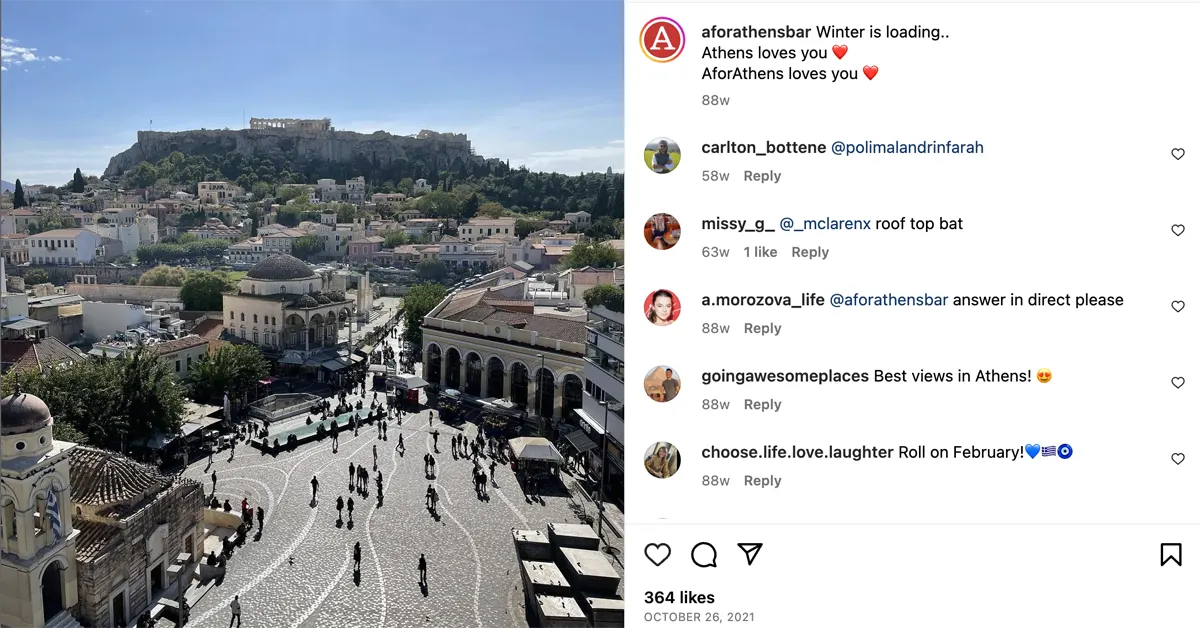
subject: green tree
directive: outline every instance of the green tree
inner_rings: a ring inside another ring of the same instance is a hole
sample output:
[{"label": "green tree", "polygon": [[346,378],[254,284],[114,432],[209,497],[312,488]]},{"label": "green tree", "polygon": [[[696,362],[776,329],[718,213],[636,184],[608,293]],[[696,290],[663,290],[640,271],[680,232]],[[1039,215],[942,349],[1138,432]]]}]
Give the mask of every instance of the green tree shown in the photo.
[{"label": "green tree", "polygon": [[183,268],[165,265],[160,265],[143,274],[138,280],[137,284],[143,286],[170,286],[179,287],[183,285],[188,275],[187,270]]},{"label": "green tree", "polygon": [[62,216],[55,208],[51,207],[42,211],[39,220],[39,227],[41,232],[64,228],[66,225]]},{"label": "green tree", "polygon": [[424,283],[413,287],[404,298],[404,340],[412,347],[416,347],[415,354],[419,354],[422,345],[421,324],[424,317],[445,298],[446,290],[444,286],[434,283]]},{"label": "green tree", "polygon": [[324,243],[317,235],[306,235],[296,239],[293,243],[292,248],[292,254],[299,259],[306,259],[310,256],[324,251]]},{"label": "green tree", "polygon": [[257,386],[257,382],[269,373],[269,365],[257,346],[226,344],[202,358],[192,368],[189,378],[193,400],[203,403],[220,403],[227,392],[233,398],[243,397]]},{"label": "green tree", "polygon": [[387,248],[392,248],[409,243],[409,238],[406,232],[402,231],[393,231],[388,233],[384,236],[385,240],[384,245]]},{"label": "green tree", "polygon": [[440,260],[434,259],[429,259],[420,262],[416,268],[418,277],[423,280],[427,281],[440,283],[444,281],[448,273],[446,264]]},{"label": "green tree", "polygon": [[81,172],[80,168],[77,168],[73,176],[71,184],[71,193],[84,193],[86,188],[86,182]]},{"label": "green tree", "polygon": [[564,258],[562,265],[566,268],[581,268],[585,267],[602,268],[612,268],[618,265],[622,259],[620,253],[607,244],[598,242],[589,242],[575,244]]},{"label": "green tree", "polygon": [[417,207],[426,215],[436,218],[460,218],[461,204],[456,196],[440,190],[436,190],[417,198]]},{"label": "green tree", "polygon": [[56,435],[68,433],[66,426],[74,428],[74,434],[85,435],[80,441],[100,447],[122,451],[133,441],[156,433],[174,434],[179,431],[185,400],[183,395],[184,389],[174,377],[174,369],[147,349],[140,348],[121,357],[95,360],[89,359],[60,366],[43,372],[32,370],[15,370],[4,377],[4,395],[11,394],[14,384],[19,380],[22,390],[39,397],[46,403],[55,419]]},{"label": "green tree", "polygon": [[269,182],[263,181],[254,183],[251,189],[254,200],[261,200],[266,198],[273,193],[273,187]]},{"label": "green tree", "polygon": [[336,222],[341,223],[353,223],[360,213],[357,207],[348,203],[339,203],[336,210],[337,216]]},{"label": "green tree", "polygon": [[222,293],[235,289],[236,283],[227,273],[220,271],[197,271],[189,274],[182,284],[180,292],[180,297],[186,309],[204,311],[223,311]]},{"label": "green tree", "polygon": [[20,179],[16,179],[13,194],[13,203],[14,209],[21,208],[27,206],[24,191]]},{"label": "green tree", "polygon": [[26,284],[31,285],[50,283],[50,278],[48,273],[45,269],[39,268],[35,268],[26,273],[24,277]]},{"label": "green tree", "polygon": [[493,201],[486,201],[479,205],[475,215],[488,218],[499,218],[507,213],[505,209],[500,203]]},{"label": "green tree", "polygon": [[531,220],[523,218],[518,218],[515,225],[516,234],[518,238],[522,239],[526,237],[531,233],[536,230],[536,223]]},{"label": "green tree", "polygon": [[601,305],[614,312],[623,312],[624,302],[624,292],[622,288],[612,284],[600,284],[586,291],[583,296],[583,299],[588,308],[594,308]]}]

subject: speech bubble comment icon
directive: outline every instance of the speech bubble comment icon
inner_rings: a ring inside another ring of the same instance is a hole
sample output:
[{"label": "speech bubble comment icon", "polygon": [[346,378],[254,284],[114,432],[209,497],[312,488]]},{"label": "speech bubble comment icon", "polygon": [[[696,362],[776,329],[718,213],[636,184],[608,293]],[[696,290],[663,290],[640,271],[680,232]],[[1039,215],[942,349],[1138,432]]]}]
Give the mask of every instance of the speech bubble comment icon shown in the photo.
[{"label": "speech bubble comment icon", "polygon": [[702,568],[716,568],[717,553],[715,548],[711,543],[705,542],[700,542],[693,547],[691,553],[691,557],[694,564]]}]

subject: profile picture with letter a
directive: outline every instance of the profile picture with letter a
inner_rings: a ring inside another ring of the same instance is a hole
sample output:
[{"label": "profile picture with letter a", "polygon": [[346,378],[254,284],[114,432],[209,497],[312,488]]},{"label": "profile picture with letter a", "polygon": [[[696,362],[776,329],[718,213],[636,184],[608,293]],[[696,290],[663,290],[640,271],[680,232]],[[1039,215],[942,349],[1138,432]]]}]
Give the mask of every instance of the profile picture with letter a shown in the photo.
[{"label": "profile picture with letter a", "polygon": [[650,60],[661,63],[673,61],[682,53],[685,43],[685,34],[679,23],[667,17],[658,17],[646,22],[640,34],[640,44],[644,53]]}]

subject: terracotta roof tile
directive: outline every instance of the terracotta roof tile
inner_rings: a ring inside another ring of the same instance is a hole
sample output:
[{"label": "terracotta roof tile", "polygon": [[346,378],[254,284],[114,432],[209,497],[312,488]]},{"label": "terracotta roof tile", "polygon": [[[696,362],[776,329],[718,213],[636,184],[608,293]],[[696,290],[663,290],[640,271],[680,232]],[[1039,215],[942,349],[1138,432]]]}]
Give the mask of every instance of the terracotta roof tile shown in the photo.
[{"label": "terracotta roof tile", "polygon": [[82,445],[70,450],[70,474],[71,498],[73,502],[102,507],[132,501],[139,501],[142,496],[155,493],[171,484],[171,478],[163,475],[151,466],[135,462],[116,453]]},{"label": "terracotta roof tile", "polygon": [[78,560],[88,562],[106,553],[109,549],[120,536],[120,527],[100,521],[73,519],[73,525],[80,533],[76,540],[76,555]]},{"label": "terracotta roof tile", "polygon": [[150,352],[156,355],[165,355],[177,352],[182,350],[207,344],[207,340],[197,335],[190,335],[182,338],[161,343],[150,345],[147,347]]},{"label": "terracotta roof tile", "polygon": [[84,359],[81,355],[54,337],[48,337],[38,340],[5,340],[0,346],[0,362],[11,364],[13,368],[21,370],[29,369],[40,370],[50,366],[64,362],[76,362]]}]

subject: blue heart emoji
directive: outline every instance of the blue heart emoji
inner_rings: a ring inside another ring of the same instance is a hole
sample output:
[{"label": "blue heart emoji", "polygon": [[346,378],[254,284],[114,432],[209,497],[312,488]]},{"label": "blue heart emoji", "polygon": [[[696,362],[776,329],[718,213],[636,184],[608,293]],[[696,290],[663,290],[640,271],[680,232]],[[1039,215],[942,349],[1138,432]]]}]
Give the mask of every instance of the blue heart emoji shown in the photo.
[{"label": "blue heart emoji", "polygon": [[1040,453],[1041,449],[1040,445],[1036,444],[1028,444],[1025,446],[1025,450],[1028,456],[1032,459],[1036,459]]}]

